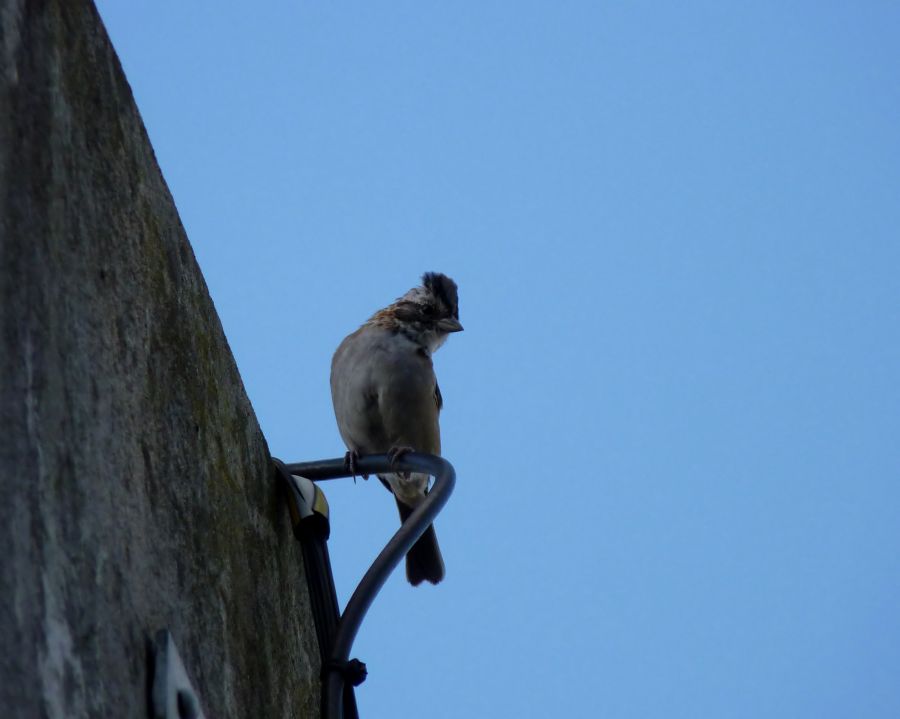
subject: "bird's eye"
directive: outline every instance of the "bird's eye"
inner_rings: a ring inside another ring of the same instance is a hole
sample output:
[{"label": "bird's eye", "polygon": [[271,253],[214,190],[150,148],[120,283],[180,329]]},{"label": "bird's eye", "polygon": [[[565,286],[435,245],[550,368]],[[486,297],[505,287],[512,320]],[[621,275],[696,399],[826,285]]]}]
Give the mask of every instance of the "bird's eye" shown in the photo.
[{"label": "bird's eye", "polygon": [[424,306],[423,311],[425,315],[432,316],[435,312],[435,307],[431,305],[428,305]]}]

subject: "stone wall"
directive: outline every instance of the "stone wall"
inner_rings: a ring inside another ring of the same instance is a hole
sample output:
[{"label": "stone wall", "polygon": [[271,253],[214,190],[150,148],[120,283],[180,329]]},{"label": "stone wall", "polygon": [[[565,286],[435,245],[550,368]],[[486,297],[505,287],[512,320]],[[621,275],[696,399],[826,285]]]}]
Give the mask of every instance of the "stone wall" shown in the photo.
[{"label": "stone wall", "polygon": [[0,647],[0,714],[4,717],[146,717],[149,680],[148,644],[157,628],[169,627],[208,717],[317,717],[319,663],[301,558],[270,466],[266,447],[211,300],[154,155],[127,82],[94,6],[87,0],[0,0]]}]

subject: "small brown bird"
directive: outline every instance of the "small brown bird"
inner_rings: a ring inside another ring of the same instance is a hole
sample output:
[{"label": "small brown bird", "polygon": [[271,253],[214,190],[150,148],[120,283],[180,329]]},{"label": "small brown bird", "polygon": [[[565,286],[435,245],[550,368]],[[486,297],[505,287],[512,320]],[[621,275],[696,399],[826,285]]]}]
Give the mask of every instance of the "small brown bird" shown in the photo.
[{"label": "small brown bird", "polygon": [[[407,450],[439,455],[441,450],[439,421],[442,399],[432,364],[432,355],[444,342],[449,334],[464,330],[458,319],[458,290],[454,281],[441,273],[425,273],[421,286],[413,288],[391,305],[378,311],[362,326],[343,340],[333,357],[330,384],[338,427],[351,459],[357,455],[387,453],[398,456]],[[426,580],[435,584],[443,579],[445,570],[433,525],[430,525],[406,556],[407,579],[415,586]],[[428,486],[429,475],[414,473],[408,476],[397,474],[379,474],[379,479],[395,495],[402,522],[424,500]]]}]

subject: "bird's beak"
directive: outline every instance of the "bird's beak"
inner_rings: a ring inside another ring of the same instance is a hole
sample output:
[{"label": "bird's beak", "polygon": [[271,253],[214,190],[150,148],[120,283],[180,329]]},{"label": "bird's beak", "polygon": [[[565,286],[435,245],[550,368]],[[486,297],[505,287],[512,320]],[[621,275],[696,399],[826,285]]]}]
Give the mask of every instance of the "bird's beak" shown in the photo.
[{"label": "bird's beak", "polygon": [[446,333],[450,333],[462,331],[464,329],[460,322],[454,318],[445,318],[438,321],[437,326],[439,330]]}]

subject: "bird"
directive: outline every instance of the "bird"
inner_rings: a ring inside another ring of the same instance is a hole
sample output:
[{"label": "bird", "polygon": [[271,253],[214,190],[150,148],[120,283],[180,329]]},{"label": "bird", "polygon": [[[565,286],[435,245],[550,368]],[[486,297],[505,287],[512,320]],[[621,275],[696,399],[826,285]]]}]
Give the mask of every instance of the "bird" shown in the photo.
[{"label": "bird", "polygon": [[[348,450],[345,461],[352,473],[356,474],[356,461],[360,455],[387,453],[393,462],[409,451],[439,455],[441,451],[439,416],[443,403],[433,366],[432,356],[449,335],[464,330],[459,318],[457,283],[442,273],[425,272],[420,283],[391,304],[377,311],[362,325],[342,341],[332,359],[330,381],[334,410],[340,434]],[[435,585],[445,577],[445,568],[433,524],[429,526],[406,555],[406,576],[411,585],[417,586],[425,580]],[[385,473],[377,476],[395,497],[402,524],[426,497],[430,475],[417,473]]]}]

